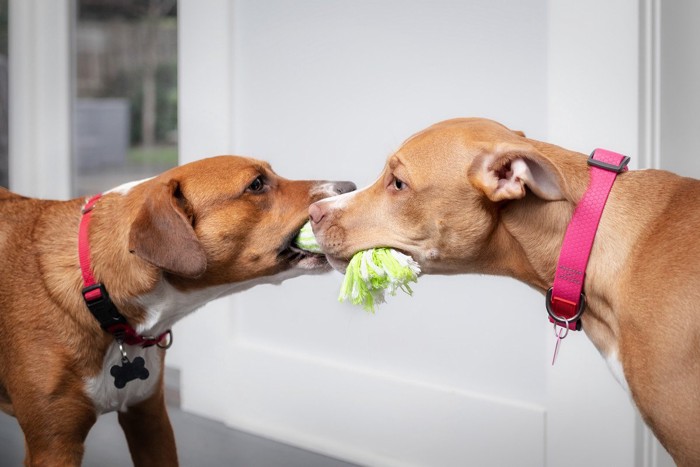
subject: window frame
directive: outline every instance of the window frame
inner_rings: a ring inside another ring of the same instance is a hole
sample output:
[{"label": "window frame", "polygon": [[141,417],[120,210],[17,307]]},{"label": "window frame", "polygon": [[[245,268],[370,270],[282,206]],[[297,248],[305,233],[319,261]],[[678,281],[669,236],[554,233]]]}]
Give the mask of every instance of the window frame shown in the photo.
[{"label": "window frame", "polygon": [[9,189],[26,196],[57,199],[71,198],[73,173],[72,152],[72,131],[73,63],[71,54],[74,5],[73,0],[54,0],[50,2],[39,0],[10,0],[9,5],[9,106],[8,134],[9,138]]}]

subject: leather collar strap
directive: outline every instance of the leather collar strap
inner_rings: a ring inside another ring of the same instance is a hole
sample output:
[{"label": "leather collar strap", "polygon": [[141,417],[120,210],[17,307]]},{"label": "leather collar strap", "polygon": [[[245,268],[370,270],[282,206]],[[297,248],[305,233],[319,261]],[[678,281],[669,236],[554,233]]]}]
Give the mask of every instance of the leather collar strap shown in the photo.
[{"label": "leather collar strap", "polygon": [[103,330],[111,334],[121,343],[125,343],[129,345],[139,345],[143,347],[148,347],[158,344],[167,336],[171,336],[170,329],[157,337],[145,337],[138,334],[118,310],[112,301],[103,284],[96,282],[92,272],[88,234],[88,229],[90,222],[93,208],[102,195],[98,194],[90,198],[82,210],[81,222],[79,227],[78,248],[80,264],[84,285],[82,292],[83,297],[88,308],[100,324]]},{"label": "leather collar strap", "polygon": [[564,238],[556,271],[553,285],[546,293],[546,306],[551,323],[572,330],[581,330],[581,316],[586,306],[585,296],[582,292],[585,278],[585,272],[599,222],[612,186],[618,174],[627,170],[629,157],[602,149],[595,149],[587,161],[590,168],[590,182],[587,190],[575,209]]}]

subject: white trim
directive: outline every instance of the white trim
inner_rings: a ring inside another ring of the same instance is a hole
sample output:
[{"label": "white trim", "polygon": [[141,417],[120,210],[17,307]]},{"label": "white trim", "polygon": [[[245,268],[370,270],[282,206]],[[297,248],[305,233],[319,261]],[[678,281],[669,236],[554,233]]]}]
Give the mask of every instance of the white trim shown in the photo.
[{"label": "white trim", "polygon": [[71,129],[72,113],[71,48],[72,0],[10,0],[9,7],[9,108],[9,184],[11,189],[23,195],[47,198],[68,199],[71,195],[71,170],[72,164]]},{"label": "white trim", "polygon": [[660,168],[660,27],[661,21],[659,0],[640,0],[640,135],[639,150],[640,168]]},{"label": "white trim", "polygon": [[[233,342],[226,371],[230,404],[224,408],[227,423],[239,429],[316,452],[364,465],[389,466],[433,465],[450,466],[477,465],[486,466],[509,465],[544,466],[544,441],[546,412],[543,407],[527,402],[481,394],[391,373],[386,373],[284,348],[277,348],[241,339]],[[337,422],[334,426],[313,419],[314,411],[332,413]],[[401,420],[401,437],[395,432],[397,419]]]},{"label": "white trim", "polygon": [[[639,0],[640,34],[639,40],[640,50],[640,61],[639,74],[640,78],[639,147],[640,168],[648,168],[659,169],[661,165],[660,145],[661,141],[661,49],[661,0]],[[635,424],[635,464],[641,467],[663,467],[675,465],[668,454],[638,414]]]},{"label": "white trim", "polygon": [[[659,39],[658,34],[660,25],[659,4],[658,0],[640,0],[640,110],[639,117],[640,131],[639,156],[641,168],[659,168],[659,131],[660,127],[659,94],[660,89],[659,76]],[[658,444],[650,430],[638,415],[635,424],[635,463],[641,467],[657,467],[656,443]]]}]

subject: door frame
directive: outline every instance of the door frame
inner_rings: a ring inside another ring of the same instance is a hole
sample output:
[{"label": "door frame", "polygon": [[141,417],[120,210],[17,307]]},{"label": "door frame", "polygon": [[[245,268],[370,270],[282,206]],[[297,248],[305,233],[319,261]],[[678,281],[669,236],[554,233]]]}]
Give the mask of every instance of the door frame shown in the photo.
[{"label": "door frame", "polygon": [[74,13],[74,4],[72,0],[9,0],[9,17],[9,188],[23,195],[57,199],[70,199],[73,174],[72,149],[72,115],[73,87],[72,32]]}]

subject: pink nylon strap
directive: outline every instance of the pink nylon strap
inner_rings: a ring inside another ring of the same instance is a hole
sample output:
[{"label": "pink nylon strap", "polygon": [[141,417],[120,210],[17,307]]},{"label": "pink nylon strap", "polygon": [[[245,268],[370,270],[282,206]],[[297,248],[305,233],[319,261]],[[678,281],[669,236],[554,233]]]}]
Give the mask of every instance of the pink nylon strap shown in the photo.
[{"label": "pink nylon strap", "polygon": [[597,228],[609,194],[618,173],[626,170],[629,157],[602,149],[595,149],[588,160],[590,168],[590,182],[587,190],[575,209],[564,238],[552,288],[547,292],[546,305],[550,321],[554,324],[574,330],[580,330],[580,317],[585,307],[585,297],[582,292],[585,278],[585,273]]}]

